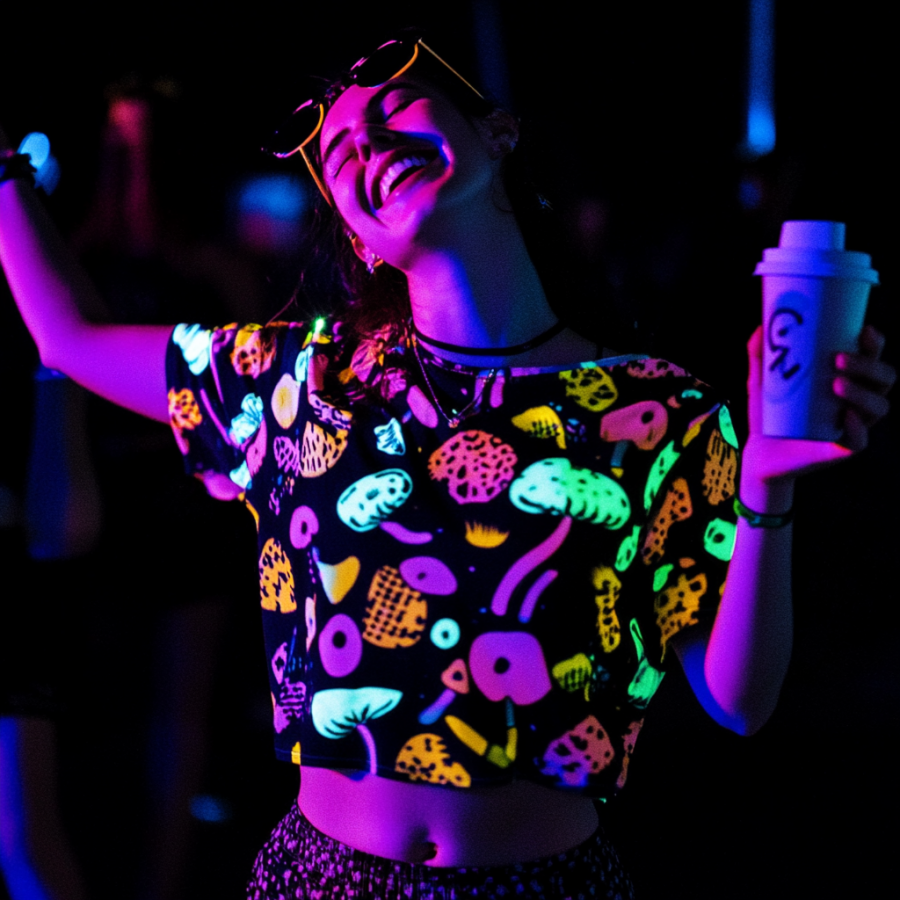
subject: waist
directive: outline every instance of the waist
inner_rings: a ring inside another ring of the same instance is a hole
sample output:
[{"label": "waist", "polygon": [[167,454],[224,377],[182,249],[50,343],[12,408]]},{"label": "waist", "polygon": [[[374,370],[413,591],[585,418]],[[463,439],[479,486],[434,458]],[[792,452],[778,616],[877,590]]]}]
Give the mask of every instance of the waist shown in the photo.
[{"label": "waist", "polygon": [[385,858],[440,867],[489,866],[509,865],[561,853],[584,842],[597,830],[599,820],[592,800],[581,796],[560,792],[526,781],[490,788],[455,789],[397,781],[369,774],[351,773],[302,765],[298,804],[305,817],[317,830],[347,846]]}]

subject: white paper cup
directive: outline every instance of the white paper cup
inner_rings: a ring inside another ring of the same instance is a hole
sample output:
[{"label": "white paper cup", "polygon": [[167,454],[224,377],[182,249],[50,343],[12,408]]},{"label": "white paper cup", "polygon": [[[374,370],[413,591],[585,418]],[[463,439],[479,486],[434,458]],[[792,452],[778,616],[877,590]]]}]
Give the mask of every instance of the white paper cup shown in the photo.
[{"label": "white paper cup", "polygon": [[878,273],[872,269],[870,255],[844,250],[844,223],[819,221],[790,221],[783,224],[779,247],[765,250],[763,259],[754,272],[763,279],[763,431],[764,435],[834,441],[841,437],[841,402],[831,389],[836,375],[833,362],[836,352],[857,350],[871,285],[878,283]]}]

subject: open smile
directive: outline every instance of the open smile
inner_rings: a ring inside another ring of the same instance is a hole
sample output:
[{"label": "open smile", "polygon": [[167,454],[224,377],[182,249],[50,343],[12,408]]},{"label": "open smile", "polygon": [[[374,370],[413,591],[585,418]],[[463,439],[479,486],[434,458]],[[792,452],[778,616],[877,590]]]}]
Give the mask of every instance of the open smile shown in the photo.
[{"label": "open smile", "polygon": [[388,198],[397,187],[423,169],[438,156],[436,152],[416,151],[406,151],[393,152],[376,174],[371,186],[371,200],[373,208],[377,209],[384,205]]}]

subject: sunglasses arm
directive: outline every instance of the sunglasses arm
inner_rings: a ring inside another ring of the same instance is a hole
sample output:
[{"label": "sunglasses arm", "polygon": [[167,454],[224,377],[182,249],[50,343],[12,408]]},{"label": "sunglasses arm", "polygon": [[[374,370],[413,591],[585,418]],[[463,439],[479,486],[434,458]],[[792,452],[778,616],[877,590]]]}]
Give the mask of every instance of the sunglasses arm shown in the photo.
[{"label": "sunglasses arm", "polygon": [[330,207],[334,206],[330,193],[319,176],[312,161],[302,145],[298,150],[302,157],[316,185]]}]

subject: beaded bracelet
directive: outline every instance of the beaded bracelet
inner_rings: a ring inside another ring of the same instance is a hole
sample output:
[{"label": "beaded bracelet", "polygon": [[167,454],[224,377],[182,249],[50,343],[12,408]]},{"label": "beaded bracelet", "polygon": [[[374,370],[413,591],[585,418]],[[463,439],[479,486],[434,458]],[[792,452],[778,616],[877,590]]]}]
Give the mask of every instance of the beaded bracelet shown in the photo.
[{"label": "beaded bracelet", "polygon": [[765,514],[758,513],[748,508],[735,496],[733,509],[736,513],[747,521],[751,527],[774,528],[780,528],[790,523],[793,518],[793,509],[779,515]]},{"label": "beaded bracelet", "polygon": [[24,154],[13,151],[2,151],[0,155],[0,183],[19,178],[29,178],[33,184],[35,170],[31,163],[31,158],[29,154]]}]

